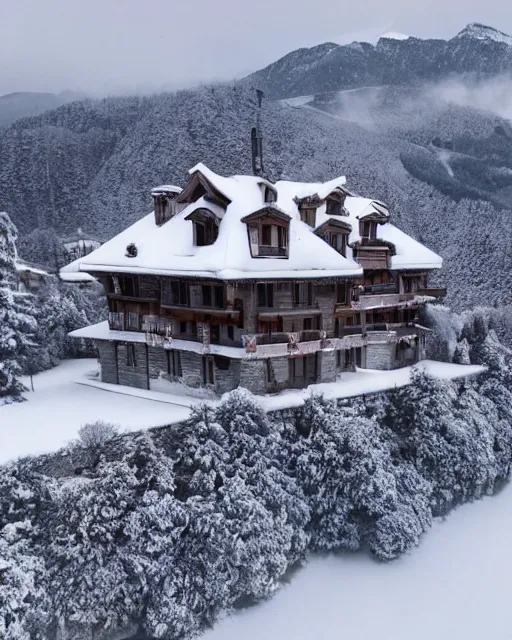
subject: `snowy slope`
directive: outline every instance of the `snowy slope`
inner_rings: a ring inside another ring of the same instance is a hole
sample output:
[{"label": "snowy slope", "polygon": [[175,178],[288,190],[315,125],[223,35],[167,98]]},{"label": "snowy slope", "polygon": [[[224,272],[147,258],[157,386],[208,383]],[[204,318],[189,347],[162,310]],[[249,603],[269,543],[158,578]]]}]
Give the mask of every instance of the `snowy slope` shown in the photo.
[{"label": "snowy slope", "polygon": [[379,564],[363,553],[337,557],[316,557],[294,576],[288,585],[270,601],[244,611],[219,623],[215,628],[202,636],[202,640],[283,640],[288,638],[298,640],[510,640],[510,593],[507,587],[512,573],[512,549],[510,543],[510,531],[512,527],[512,486],[508,487],[497,496],[458,508],[443,522],[436,523],[422,542],[411,554],[389,564]]},{"label": "snowy slope", "polygon": [[[181,421],[190,415],[188,407],[174,405],[110,393],[103,390],[76,384],[74,380],[97,368],[97,361],[93,359],[63,361],[58,367],[34,376],[34,393],[28,391],[25,395],[28,401],[0,407],[0,464],[18,456],[33,455],[55,451],[77,436],[78,429],[87,422],[102,420],[118,425],[122,431],[129,431]],[[28,387],[28,380],[23,380]]]}]

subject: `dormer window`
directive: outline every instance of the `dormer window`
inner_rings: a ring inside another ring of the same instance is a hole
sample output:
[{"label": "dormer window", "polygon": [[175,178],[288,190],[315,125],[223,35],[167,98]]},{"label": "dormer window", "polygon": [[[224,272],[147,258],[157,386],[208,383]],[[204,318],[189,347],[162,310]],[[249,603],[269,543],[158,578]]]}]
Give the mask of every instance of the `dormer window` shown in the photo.
[{"label": "dormer window", "polygon": [[362,242],[371,242],[376,240],[376,232],[377,222],[373,220],[361,220],[359,223],[359,231],[361,238]]},{"label": "dormer window", "polygon": [[310,226],[310,227],[315,228],[316,224],[316,207],[300,207],[300,217],[302,221]]},{"label": "dormer window", "polygon": [[315,233],[321,237],[334,249],[343,256],[346,257],[350,233],[352,228],[349,224],[342,220],[330,219],[315,230]]},{"label": "dormer window", "polygon": [[264,191],[264,199],[265,203],[275,203],[277,200],[277,191],[271,187],[266,185],[265,184]]},{"label": "dormer window", "polygon": [[214,213],[208,209],[200,208],[188,215],[184,220],[192,221],[193,225],[194,243],[195,246],[205,246],[212,245],[217,238],[219,225],[220,221]]},{"label": "dormer window", "polygon": [[252,257],[275,257],[288,258],[288,241],[290,217],[275,206],[269,206],[241,219],[247,226],[251,253]]},{"label": "dormer window", "polygon": [[344,233],[336,231],[329,231],[326,236],[326,240],[337,252],[346,257],[346,250],[348,242],[348,233]]}]

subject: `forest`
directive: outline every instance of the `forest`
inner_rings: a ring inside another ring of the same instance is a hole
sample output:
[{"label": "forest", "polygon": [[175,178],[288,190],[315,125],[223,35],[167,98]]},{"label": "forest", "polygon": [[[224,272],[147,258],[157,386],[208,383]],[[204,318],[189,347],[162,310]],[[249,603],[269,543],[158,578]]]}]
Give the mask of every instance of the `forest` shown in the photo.
[{"label": "forest", "polygon": [[411,386],[370,397],[336,402],[312,395],[301,409],[265,414],[254,397],[242,389],[232,392],[216,407],[198,406],[187,423],[132,435],[117,434],[111,424],[84,425],[77,441],[55,455],[17,460],[0,468],[0,610],[7,610],[0,633],[5,640],[104,639],[138,634],[136,638],[191,638],[214,623],[219,616],[271,596],[287,576],[313,552],[361,552],[373,554],[379,561],[390,561],[414,548],[435,519],[463,503],[495,493],[509,480],[512,455],[512,352],[501,344],[497,333],[503,329],[493,310],[483,309],[453,317],[435,308],[427,313],[435,335],[434,346],[455,362],[479,363],[489,367],[478,379],[455,382],[437,381],[417,372]]}]

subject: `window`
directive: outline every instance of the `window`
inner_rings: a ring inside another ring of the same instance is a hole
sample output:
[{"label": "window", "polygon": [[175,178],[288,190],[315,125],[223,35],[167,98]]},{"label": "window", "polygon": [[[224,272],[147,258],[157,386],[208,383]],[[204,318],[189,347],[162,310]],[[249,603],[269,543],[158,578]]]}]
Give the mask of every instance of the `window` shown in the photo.
[{"label": "window", "polygon": [[205,246],[210,245],[214,243],[218,235],[218,228],[213,220],[207,220],[203,222],[198,221],[194,222],[194,228],[195,242],[196,246]]},{"label": "window", "polygon": [[181,321],[179,327],[179,332],[182,334],[186,334],[187,332],[187,322],[183,321]]},{"label": "window", "polygon": [[344,256],[346,256],[347,238],[347,234],[336,232],[329,232],[327,235],[327,242],[339,253]]},{"label": "window", "polygon": [[189,306],[189,291],[188,284],[184,281],[179,281],[175,280],[171,282],[171,301],[170,299],[171,304],[176,305]]},{"label": "window", "polygon": [[202,288],[202,305],[204,306],[208,306],[208,307],[212,306],[212,290],[211,286],[207,285],[203,285]]},{"label": "window", "polygon": [[234,339],[234,329],[233,325],[228,325],[227,328],[227,336],[229,340],[233,341]]},{"label": "window", "polygon": [[273,189],[271,187],[265,186],[264,195],[264,201],[267,203],[273,203],[277,201],[277,192]]},{"label": "window", "polygon": [[363,240],[376,240],[376,221],[360,221],[359,226],[360,235]]},{"label": "window", "polygon": [[126,361],[127,366],[131,367],[135,367],[136,365],[135,349],[135,345],[130,343],[131,344],[127,344],[127,363]]},{"label": "window", "polygon": [[259,255],[262,256],[285,256],[287,251],[288,232],[287,227],[278,225],[266,224],[262,224],[260,228]]},{"label": "window", "polygon": [[282,333],[283,329],[282,324],[282,318],[278,318],[280,319],[269,321],[259,321],[258,326],[258,333],[270,336],[273,334]]},{"label": "window", "polygon": [[336,300],[337,304],[349,304],[349,295],[350,287],[348,283],[344,282],[337,284],[336,296]]},{"label": "window", "polygon": [[257,293],[258,307],[273,307],[273,283],[257,283]]},{"label": "window", "polygon": [[334,198],[328,198],[326,201],[326,211],[327,215],[341,215],[343,210],[342,202]]},{"label": "window", "polygon": [[139,313],[130,312],[126,315],[128,315],[128,327],[126,327],[130,330],[139,330]]},{"label": "window", "polygon": [[295,283],[293,289],[294,306],[304,307],[313,305],[313,283]]},{"label": "window", "polygon": [[130,276],[112,276],[109,280],[109,291],[118,295],[122,295],[128,297],[138,297],[138,278]]},{"label": "window", "polygon": [[210,324],[210,340],[212,344],[219,344],[220,340],[220,327],[221,326],[212,324],[211,326]]},{"label": "window", "polygon": [[316,225],[316,208],[300,208],[300,217],[303,222],[314,228]]},{"label": "window", "polygon": [[176,350],[167,350],[167,374],[177,377],[182,377],[181,361],[180,352]]},{"label": "window", "polygon": [[285,249],[287,246],[287,229],[284,227],[279,226],[278,228],[277,226],[278,240],[278,247],[281,248]]},{"label": "window", "polygon": [[261,230],[261,242],[260,244],[264,246],[272,246],[272,226],[267,224],[263,224]]},{"label": "window", "polygon": [[313,319],[311,318],[304,318],[303,321],[303,330],[305,331],[309,331],[313,329]]},{"label": "window", "polygon": [[215,285],[202,285],[201,289],[202,291],[202,306],[208,307],[223,308],[225,307],[224,296],[224,290],[223,286]]}]

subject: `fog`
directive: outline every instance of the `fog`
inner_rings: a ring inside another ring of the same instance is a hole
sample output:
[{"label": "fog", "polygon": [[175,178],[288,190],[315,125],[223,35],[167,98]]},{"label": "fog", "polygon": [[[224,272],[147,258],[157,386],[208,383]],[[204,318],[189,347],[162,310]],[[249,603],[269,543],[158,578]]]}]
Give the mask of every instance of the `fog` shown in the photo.
[{"label": "fog", "polygon": [[229,0],[182,2],[175,0],[32,0],[0,0],[0,94],[18,91],[82,91],[91,94],[121,93],[187,86],[198,82],[235,78],[262,67],[294,49],[327,41],[344,43],[356,40],[375,42],[382,33],[391,30],[424,37],[451,37],[472,21],[483,22],[512,33],[512,10],[509,3],[499,0],[452,0],[448,3],[437,0],[415,3],[405,0],[363,0],[359,4],[341,0],[317,0],[313,3],[297,3],[291,0],[260,0],[256,3]]}]

